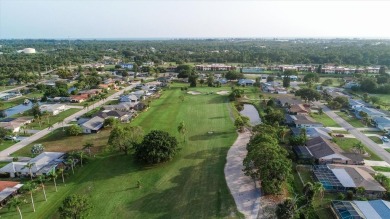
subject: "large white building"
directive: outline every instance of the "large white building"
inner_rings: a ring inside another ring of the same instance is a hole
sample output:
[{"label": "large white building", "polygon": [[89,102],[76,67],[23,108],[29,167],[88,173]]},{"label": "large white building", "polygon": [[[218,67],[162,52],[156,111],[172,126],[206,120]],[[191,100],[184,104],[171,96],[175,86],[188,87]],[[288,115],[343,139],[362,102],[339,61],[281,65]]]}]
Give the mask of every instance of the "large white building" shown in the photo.
[{"label": "large white building", "polygon": [[19,50],[18,53],[32,54],[36,53],[36,52],[35,48],[24,48],[23,50]]}]

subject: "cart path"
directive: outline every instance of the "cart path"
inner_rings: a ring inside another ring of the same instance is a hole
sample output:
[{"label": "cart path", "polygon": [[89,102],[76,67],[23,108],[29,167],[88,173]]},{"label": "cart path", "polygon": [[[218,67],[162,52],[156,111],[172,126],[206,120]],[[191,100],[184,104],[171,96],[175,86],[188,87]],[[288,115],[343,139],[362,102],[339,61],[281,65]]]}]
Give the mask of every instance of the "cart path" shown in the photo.
[{"label": "cart path", "polygon": [[243,161],[247,153],[246,146],[249,142],[251,135],[250,131],[246,131],[242,133],[239,133],[238,137],[232,146],[229,150],[227,156],[227,161],[224,169],[225,177],[227,184],[234,199],[238,210],[245,215],[245,218],[252,219],[257,219],[260,211],[260,198],[261,194],[254,181],[251,177],[245,175],[243,171]]}]

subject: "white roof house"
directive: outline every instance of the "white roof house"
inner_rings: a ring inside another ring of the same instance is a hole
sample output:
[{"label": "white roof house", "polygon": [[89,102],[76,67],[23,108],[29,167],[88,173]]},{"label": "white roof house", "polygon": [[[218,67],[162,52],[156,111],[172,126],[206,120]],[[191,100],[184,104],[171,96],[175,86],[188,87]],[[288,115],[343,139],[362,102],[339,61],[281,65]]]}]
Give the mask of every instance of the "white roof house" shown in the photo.
[{"label": "white roof house", "polygon": [[34,164],[31,170],[34,176],[35,175],[46,174],[56,167],[58,163],[62,162],[61,158],[64,154],[65,153],[57,152],[44,152],[32,159],[28,162],[12,162],[8,164],[0,169],[0,173],[10,173],[10,176],[13,177],[18,173],[25,175],[29,175],[29,169],[25,167],[28,163],[32,163]]},{"label": "white roof house", "polygon": [[388,117],[376,117],[372,118],[373,121],[377,128],[378,128],[385,131],[389,132],[390,130],[390,118]]},{"label": "white roof house", "polygon": [[56,115],[60,113],[61,112],[66,110],[66,108],[64,104],[46,104],[39,106],[39,107],[42,113],[43,112],[47,112],[53,114],[51,115]]},{"label": "white roof house", "polygon": [[83,122],[80,126],[82,129],[84,134],[85,133],[96,133],[103,127],[104,123],[104,119],[98,116],[96,116],[92,118],[84,123]]},{"label": "white roof house", "polygon": [[125,95],[120,97],[120,102],[130,102],[135,103],[139,101],[139,97],[133,94],[129,94],[131,95]]}]

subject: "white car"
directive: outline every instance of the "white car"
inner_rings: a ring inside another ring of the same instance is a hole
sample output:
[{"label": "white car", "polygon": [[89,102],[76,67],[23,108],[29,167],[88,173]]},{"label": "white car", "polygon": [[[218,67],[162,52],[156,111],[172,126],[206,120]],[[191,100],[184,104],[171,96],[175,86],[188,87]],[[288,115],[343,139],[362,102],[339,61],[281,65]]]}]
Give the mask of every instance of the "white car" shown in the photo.
[{"label": "white car", "polygon": [[383,136],[382,139],[383,142],[389,142],[389,138],[385,136]]}]

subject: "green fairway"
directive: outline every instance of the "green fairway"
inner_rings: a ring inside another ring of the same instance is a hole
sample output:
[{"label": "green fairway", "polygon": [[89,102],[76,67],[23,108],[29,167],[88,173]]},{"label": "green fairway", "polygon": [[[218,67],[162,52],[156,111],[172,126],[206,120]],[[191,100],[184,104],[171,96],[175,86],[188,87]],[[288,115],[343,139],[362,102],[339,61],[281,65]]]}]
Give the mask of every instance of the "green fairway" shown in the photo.
[{"label": "green fairway", "polygon": [[[170,90],[164,91],[160,99],[152,101],[150,109],[137,117],[133,124],[142,126],[146,132],[155,129],[165,130],[176,136],[180,142],[182,150],[172,161],[155,166],[143,167],[135,163],[131,155],[127,156],[110,152],[104,152],[82,168],[78,167],[75,175],[68,178],[66,187],[60,184],[58,193],[53,192],[52,182],[47,184],[50,191],[48,195],[48,202],[42,201],[41,192],[36,192],[35,195],[40,201],[36,203],[37,212],[32,213],[31,206],[26,204],[21,207],[25,218],[58,218],[56,212],[63,199],[68,195],[73,193],[86,194],[90,199],[93,209],[89,218],[229,218],[241,217],[237,210],[233,199],[227,187],[224,176],[224,168],[227,151],[237,137],[230,114],[228,97],[215,94],[190,95],[173,85]],[[86,138],[97,141],[101,144],[107,140],[108,132],[107,130],[95,135],[85,135],[69,137],[56,131],[44,141],[40,141],[45,147],[47,151],[61,142],[80,149]],[[182,138],[176,129],[180,121],[185,121],[188,131],[186,144],[182,144]],[[18,218],[17,212],[1,209],[0,214],[1,218]],[[209,88],[199,88],[195,89],[205,94]],[[142,183],[142,188],[138,190],[136,186],[139,179]],[[183,102],[179,99],[180,94],[186,98]],[[61,134],[63,139],[54,139]],[[214,134],[207,134],[210,130]]]}]

